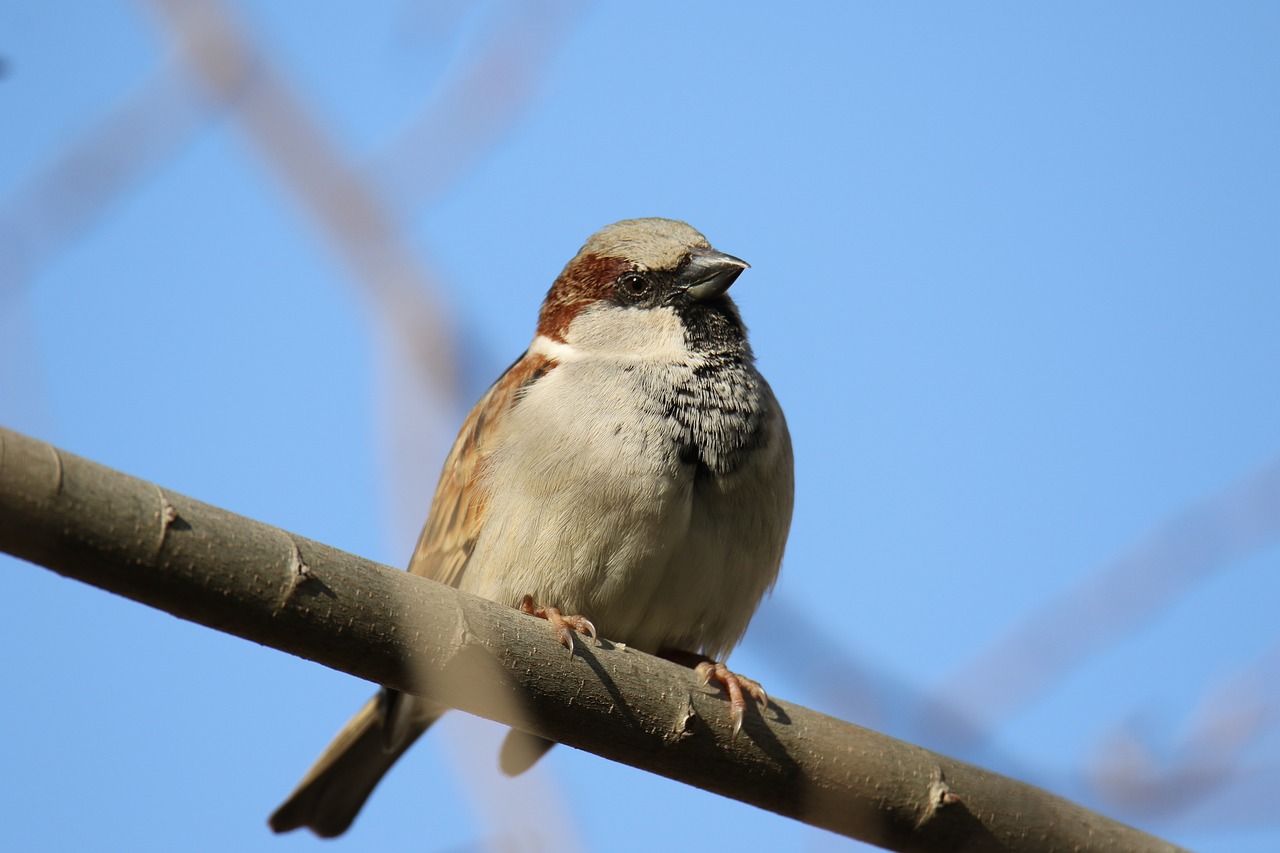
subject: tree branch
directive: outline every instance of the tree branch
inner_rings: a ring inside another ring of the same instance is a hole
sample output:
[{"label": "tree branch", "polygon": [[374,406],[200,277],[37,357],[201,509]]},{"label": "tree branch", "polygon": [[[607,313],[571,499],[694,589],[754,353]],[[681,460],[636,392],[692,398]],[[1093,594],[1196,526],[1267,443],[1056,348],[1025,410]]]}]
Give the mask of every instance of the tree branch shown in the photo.
[{"label": "tree branch", "polygon": [[571,658],[546,624],[511,609],[352,555],[174,493],[0,427],[0,550],[204,625],[295,654],[370,681],[439,698],[458,708],[892,850],[1038,851],[1169,851],[1179,849],[1039,789],[775,699],[763,714],[749,714],[741,736],[733,740],[726,701],[685,668],[620,646],[580,643]]}]

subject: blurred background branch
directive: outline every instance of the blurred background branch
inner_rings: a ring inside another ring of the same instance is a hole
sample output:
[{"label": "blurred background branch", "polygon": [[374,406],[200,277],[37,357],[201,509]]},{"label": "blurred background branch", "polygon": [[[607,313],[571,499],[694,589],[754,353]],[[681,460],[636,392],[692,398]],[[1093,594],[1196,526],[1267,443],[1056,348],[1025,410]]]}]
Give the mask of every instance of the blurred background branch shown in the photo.
[{"label": "blurred background branch", "polygon": [[[780,17],[762,6],[731,17],[680,7],[625,10],[581,2],[403,2],[302,14],[252,2],[149,0],[65,17],[37,8],[0,10],[0,118],[9,129],[0,177],[0,417],[116,462],[148,466],[261,514],[298,512],[295,524],[404,560],[461,412],[519,350],[541,293],[581,236],[621,215],[684,216],[756,264],[743,308],[802,448],[800,510],[783,581],[734,658],[823,709],[1024,778],[1205,848],[1273,850],[1278,818],[1260,799],[1280,777],[1274,602],[1280,489],[1273,396],[1275,228],[1274,10],[1255,3],[1153,21],[1138,12],[840,10]],[[554,783],[559,756],[523,789],[497,788],[462,745],[454,760],[475,798],[448,806],[467,842],[503,849],[554,843],[567,850],[629,821],[621,800]],[[7,595],[31,603],[29,619],[92,626],[102,607],[18,574]],[[758,841],[749,813],[711,820],[705,801],[672,804],[692,827],[727,826]],[[592,765],[596,789],[644,798],[645,784]],[[296,749],[305,759],[349,708],[337,702]],[[76,778],[10,740],[5,762]],[[72,645],[53,670],[95,666],[89,650]],[[53,706],[44,713],[60,739],[77,730]],[[848,446],[831,442],[833,416],[857,434]],[[259,176],[293,200],[276,212]],[[5,728],[34,730],[19,702]],[[244,679],[275,664],[227,665]],[[32,838],[0,836],[0,845],[33,850]],[[457,743],[490,735],[457,723]],[[452,791],[431,775],[410,790]],[[13,675],[40,689],[40,671]],[[1239,833],[1261,827],[1255,849]]]},{"label": "blurred background branch", "polygon": [[[914,690],[850,655],[836,638],[809,621],[781,595],[769,602],[755,622],[760,653],[786,666],[801,667],[807,681],[820,685],[821,704],[866,725],[881,726],[899,737],[1031,775],[1011,756],[992,750],[992,741],[1020,708],[1041,698],[1090,657],[1101,654],[1188,595],[1211,573],[1222,571],[1280,541],[1280,460],[1276,460],[1163,522],[1113,562],[1093,572],[1023,617],[1018,625],[927,695]],[[1124,813],[1184,820],[1199,806],[1218,796],[1234,804],[1278,778],[1276,763],[1255,763],[1250,756],[1280,729],[1280,654],[1274,646],[1244,671],[1206,691],[1203,702],[1181,737],[1157,761],[1149,732],[1157,729],[1141,713],[1108,733],[1098,745],[1093,764],[1082,766],[1086,800]],[[1217,825],[1240,825],[1247,810],[1252,824],[1273,824],[1270,813],[1231,807],[1217,817],[1201,813],[1196,820]],[[816,651],[797,662],[790,648],[796,644]]]}]

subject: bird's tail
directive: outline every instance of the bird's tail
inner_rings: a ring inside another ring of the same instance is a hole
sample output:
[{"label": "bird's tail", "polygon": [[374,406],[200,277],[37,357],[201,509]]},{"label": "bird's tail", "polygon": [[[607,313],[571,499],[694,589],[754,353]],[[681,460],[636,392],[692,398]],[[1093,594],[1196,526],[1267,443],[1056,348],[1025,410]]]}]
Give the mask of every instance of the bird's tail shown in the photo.
[{"label": "bird's tail", "polygon": [[304,827],[325,838],[338,836],[346,831],[380,780],[410,745],[436,721],[447,707],[427,700],[385,690],[368,702],[342,729],[288,798],[269,818],[271,830],[281,833]]}]

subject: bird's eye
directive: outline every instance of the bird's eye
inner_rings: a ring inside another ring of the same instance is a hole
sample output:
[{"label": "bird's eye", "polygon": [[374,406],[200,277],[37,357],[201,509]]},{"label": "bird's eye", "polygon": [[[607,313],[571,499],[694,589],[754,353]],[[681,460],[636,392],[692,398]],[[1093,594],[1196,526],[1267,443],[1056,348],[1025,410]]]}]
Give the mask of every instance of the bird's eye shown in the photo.
[{"label": "bird's eye", "polygon": [[649,280],[639,272],[631,271],[623,274],[618,278],[618,282],[619,288],[623,294],[632,297],[639,297],[644,295],[650,290],[650,285]]}]

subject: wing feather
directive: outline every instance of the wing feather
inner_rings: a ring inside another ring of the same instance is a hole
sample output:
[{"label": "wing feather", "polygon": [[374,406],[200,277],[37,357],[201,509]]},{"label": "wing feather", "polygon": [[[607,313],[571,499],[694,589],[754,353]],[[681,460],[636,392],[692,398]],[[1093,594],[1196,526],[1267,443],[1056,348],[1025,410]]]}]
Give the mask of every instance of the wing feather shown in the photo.
[{"label": "wing feather", "polygon": [[488,499],[483,476],[486,465],[509,414],[528,385],[541,379],[555,366],[555,362],[544,355],[526,352],[488,389],[468,415],[445,462],[429,513],[409,563],[408,571],[454,586],[459,585],[484,523]]}]

